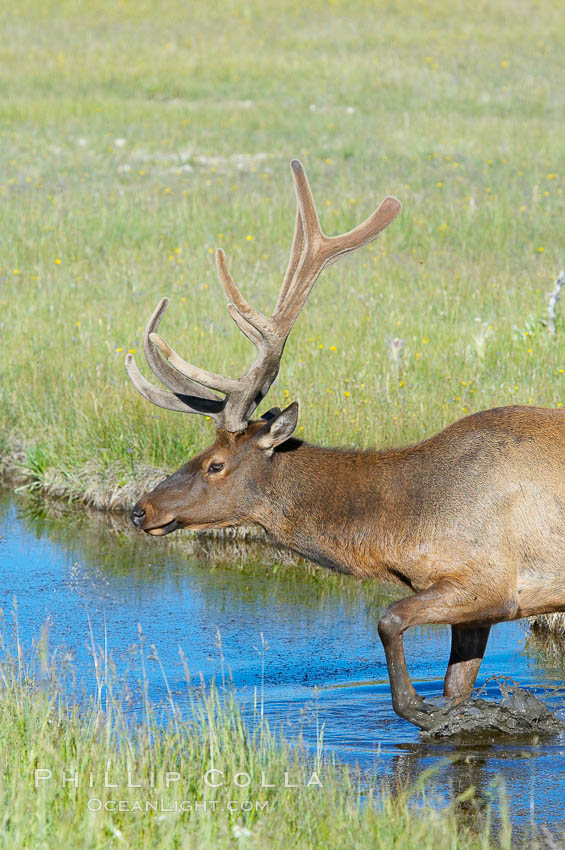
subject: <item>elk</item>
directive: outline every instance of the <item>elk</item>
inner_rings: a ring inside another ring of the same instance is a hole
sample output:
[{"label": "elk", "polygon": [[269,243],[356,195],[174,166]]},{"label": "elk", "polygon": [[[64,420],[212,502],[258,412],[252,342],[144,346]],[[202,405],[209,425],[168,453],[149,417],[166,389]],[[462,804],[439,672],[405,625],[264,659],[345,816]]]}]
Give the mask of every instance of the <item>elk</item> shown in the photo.
[{"label": "elk", "polygon": [[277,375],[286,340],[322,269],[372,240],[400,213],[401,203],[388,196],[368,219],[346,234],[329,237],[322,232],[308,180],[300,161],[290,162],[297,198],[297,216],[289,262],[272,317],[263,315],[247,303],[230,274],[223,250],[216,253],[218,275],[229,300],[228,311],[237,326],[257,348],[256,360],[243,377],[235,379],[208,372],[185,361],[156,333],[168,302],[164,297],[148,321],[144,336],[144,351],[148,364],[167,390],[150,383],[140,373],[131,354],[125,364],[134,386],[150,402],[168,410],[206,415],[216,422],[216,440],[138,501],[130,514],[135,527],[157,537],[185,527],[196,531],[256,523],[280,544],[321,565],[356,576],[396,582],[414,593],[390,604],[380,619],[379,629],[388,668],[393,708],[400,716],[424,729],[430,729],[436,707],[417,693],[410,680],[403,649],[402,635],[409,627],[426,624],[451,625],[451,650],[444,682],[444,695],[456,704],[471,695],[493,624],[541,613],[565,610],[565,411],[517,406],[498,408],[468,415],[422,443],[401,448],[365,451],[315,446],[294,437],[299,411],[297,402],[250,419]]}]

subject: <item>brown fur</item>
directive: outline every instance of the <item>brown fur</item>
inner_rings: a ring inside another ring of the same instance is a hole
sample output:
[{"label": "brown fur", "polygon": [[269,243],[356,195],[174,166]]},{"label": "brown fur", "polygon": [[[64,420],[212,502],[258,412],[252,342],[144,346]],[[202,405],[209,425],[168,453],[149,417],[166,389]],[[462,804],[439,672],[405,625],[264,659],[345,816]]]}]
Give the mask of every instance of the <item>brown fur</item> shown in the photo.
[{"label": "brown fur", "polygon": [[[379,625],[389,668],[393,705],[399,714],[425,728],[429,723],[429,708],[411,687],[402,649],[402,632],[412,625],[443,622],[453,626],[452,652],[445,683],[445,695],[462,699],[471,692],[492,624],[534,614],[565,611],[565,411],[525,407],[498,408],[468,416],[426,441],[406,448],[366,452],[321,448],[292,438],[291,407],[270,421],[259,420],[237,435],[219,430],[215,442],[142,499],[134,510],[145,514],[141,528],[156,534],[182,527],[200,529],[251,523],[261,524],[278,542],[327,567],[361,577],[372,577],[402,584],[416,594],[391,604]],[[226,464],[219,473],[207,473],[210,462]],[[274,437],[277,421],[281,439]]]}]

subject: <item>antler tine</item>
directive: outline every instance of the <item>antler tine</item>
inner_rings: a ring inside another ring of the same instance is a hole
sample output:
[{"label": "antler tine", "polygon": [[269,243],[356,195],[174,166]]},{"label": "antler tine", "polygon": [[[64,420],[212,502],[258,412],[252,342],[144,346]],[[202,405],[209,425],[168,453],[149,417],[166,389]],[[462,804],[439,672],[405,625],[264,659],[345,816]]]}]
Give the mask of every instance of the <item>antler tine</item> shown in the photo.
[{"label": "antler tine", "polygon": [[[316,271],[313,262],[319,255],[327,239],[321,229],[315,203],[304,168],[299,160],[291,160],[291,172],[293,177],[297,202],[297,222],[289,266],[289,270],[293,266],[292,277],[282,285],[286,290],[283,297],[282,289],[273,318],[287,337],[309,293],[311,279],[313,283],[323,268],[323,262]],[[295,243],[297,249],[300,248],[300,256],[295,250]],[[298,237],[298,227],[300,223],[301,233]]]},{"label": "antler tine", "polygon": [[245,300],[233,279],[229,271],[225,254],[221,248],[216,251],[216,262],[218,274],[223,287],[229,299],[234,305],[239,313],[254,327],[259,331],[265,328],[266,324],[266,317],[254,308]]},{"label": "antler tine", "polygon": [[299,160],[293,160],[291,164],[298,204],[298,214],[303,230],[303,244],[300,258],[297,262],[291,251],[291,265],[295,264],[292,279],[283,283],[286,290],[282,299],[282,289],[273,318],[284,334],[288,336],[311,290],[324,267],[374,239],[400,212],[401,204],[395,197],[388,196],[373,214],[362,223],[348,233],[333,237],[326,236],[321,229],[314,201],[304,169]]},{"label": "antler tine", "polygon": [[304,249],[305,242],[304,237],[304,232],[299,205],[297,205],[297,210],[295,228],[288,266],[283,281],[279,294],[275,309],[275,315],[279,310],[286,300],[288,289],[293,278]]},{"label": "antler tine", "polygon": [[360,247],[373,241],[391,222],[400,212],[402,208],[400,201],[393,196],[387,196],[373,213],[363,222],[345,234],[332,237],[324,237],[330,250],[330,256],[325,265],[335,263],[344,256]]},{"label": "antler tine", "polygon": [[233,303],[229,303],[227,307],[230,316],[236,325],[249,340],[258,348],[261,346],[263,337],[260,332],[249,323],[239,312]]},{"label": "antler tine", "polygon": [[299,160],[292,160],[290,165],[295,187],[297,202],[297,213],[295,230],[288,267],[283,282],[275,310],[275,316],[281,312],[287,299],[289,290],[292,288],[298,266],[304,258],[305,254],[325,238],[321,229],[315,203],[304,168]]},{"label": "antler tine", "polygon": [[147,323],[144,333],[143,346],[146,359],[154,374],[161,380],[164,385],[174,392],[187,395],[201,396],[213,401],[220,401],[215,393],[184,376],[162,359],[151,339],[151,334],[157,331],[163,315],[169,303],[168,298],[162,298]]},{"label": "antler tine", "polygon": [[179,412],[207,415],[214,419],[220,428],[223,421],[223,411],[226,404],[226,399],[218,397],[212,390],[181,374],[161,357],[152,338],[168,305],[168,299],[163,297],[150,317],[144,332],[143,346],[147,361],[154,373],[169,390],[165,390],[152,384],[146,380],[139,370],[132,354],[126,355],[126,368],[129,376],[137,390],[148,400],[159,407]]},{"label": "antler tine", "polygon": [[295,159],[291,161],[291,170],[294,181],[298,207],[301,218],[306,251],[314,249],[317,242],[322,242],[324,238],[321,228],[315,203],[306,173],[301,162]]},{"label": "antler tine", "polygon": [[268,321],[266,317],[254,308],[245,300],[230,274],[225,253],[219,248],[216,252],[216,263],[219,279],[231,303],[227,307],[232,319],[238,327],[258,348],[261,344],[263,336],[266,331]]},{"label": "antler tine", "polygon": [[292,176],[294,180],[297,203],[297,212],[295,229],[288,267],[280,291],[275,310],[275,316],[281,310],[286,300],[288,292],[295,276],[296,270],[306,250],[311,247],[316,238],[324,238],[322,233],[314,200],[305,171],[300,161],[295,159],[290,162]]},{"label": "antler tine", "polygon": [[155,343],[167,359],[181,374],[205,387],[214,389],[227,394],[237,391],[238,387],[238,381],[233,379],[212,373],[190,364],[181,357],[156,333],[152,333],[150,336],[151,341]]},{"label": "antler tine", "polygon": [[128,353],[125,360],[126,369],[131,380],[137,390],[150,402],[162,408],[183,413],[195,413],[209,416],[217,421],[219,428],[223,420],[223,411],[225,404],[225,400],[204,398],[187,394],[176,393],[167,391],[155,386],[145,379],[138,368],[133,355]]}]

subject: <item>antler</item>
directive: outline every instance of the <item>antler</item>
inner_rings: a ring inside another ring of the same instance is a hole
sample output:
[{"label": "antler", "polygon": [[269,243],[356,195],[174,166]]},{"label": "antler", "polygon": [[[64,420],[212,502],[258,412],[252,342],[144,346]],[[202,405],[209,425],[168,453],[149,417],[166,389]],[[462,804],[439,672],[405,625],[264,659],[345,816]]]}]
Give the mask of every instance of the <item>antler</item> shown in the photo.
[{"label": "antler", "polygon": [[[255,409],[264,398],[277,375],[286,340],[320,273],[328,265],[373,240],[401,211],[401,203],[389,195],[368,219],[347,233],[332,237],[326,236],[321,229],[315,204],[303,166],[297,159],[290,162],[297,198],[297,213],[295,231],[288,265],[273,316],[267,317],[247,303],[230,274],[224,252],[216,251],[216,262],[219,278],[229,299],[228,310],[236,325],[254,344],[258,350],[256,360],[245,375],[238,379],[220,376],[191,365],[178,355],[156,332],[169,299],[163,298],[148,322],[144,336],[144,349],[147,361],[156,375],[169,390],[164,390],[149,383],[140,373],[131,354],[126,356],[126,367],[131,380],[142,395],[153,403],[164,408],[183,412],[206,414],[215,420],[217,427],[233,432],[244,430]],[[222,393],[225,398],[219,398],[214,391]]]}]

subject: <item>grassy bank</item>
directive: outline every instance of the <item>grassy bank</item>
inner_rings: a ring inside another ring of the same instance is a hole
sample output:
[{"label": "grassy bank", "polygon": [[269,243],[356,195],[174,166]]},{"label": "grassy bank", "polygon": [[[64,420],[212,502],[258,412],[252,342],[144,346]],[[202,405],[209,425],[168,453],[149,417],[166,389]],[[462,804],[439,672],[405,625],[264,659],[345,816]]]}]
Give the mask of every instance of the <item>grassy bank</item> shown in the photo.
[{"label": "grassy bank", "polygon": [[[23,2],[0,11],[4,45],[0,54],[2,169],[0,180],[0,318],[4,341],[0,370],[0,453],[13,455],[15,442],[26,447],[21,458],[34,483],[63,482],[78,497],[94,479],[102,495],[144,475],[146,465],[172,468],[212,437],[211,423],[158,410],[139,397],[125,378],[124,354],[140,347],[142,327],[161,294],[172,298],[162,332],[186,357],[213,370],[239,374],[252,356],[251,346],[231,325],[213,266],[212,250],[221,244],[246,295],[262,310],[272,307],[288,255],[295,211],[287,160],[296,155],[305,161],[327,233],[343,231],[362,219],[387,192],[403,200],[404,213],[374,245],[325,272],[291,338],[270,404],[298,397],[302,408],[299,434],[313,441],[384,445],[422,438],[466,413],[503,403],[565,404],[564,321],[552,339],[538,321],[546,312],[546,295],[562,263],[564,19],[554,2],[485,4],[335,2],[331,4],[227,3],[215,10],[206,3]],[[388,353],[387,337],[404,340],[398,369]]]},{"label": "grassy bank", "polygon": [[191,690],[193,713],[184,721],[172,696],[166,709],[157,709],[146,696],[142,715],[135,724],[124,713],[117,684],[100,654],[94,654],[97,698],[81,709],[64,698],[63,682],[69,677],[54,668],[46,646],[40,642],[36,661],[30,668],[22,658],[4,656],[0,664],[0,732],[2,770],[0,847],[110,848],[243,848],[332,847],[435,848],[465,848],[510,847],[510,828],[504,827],[495,841],[486,824],[469,826],[469,814],[460,816],[473,792],[465,793],[440,813],[427,803],[422,787],[391,795],[365,777],[362,783],[352,772],[334,765],[320,753],[312,757],[288,744],[259,723],[254,734],[248,731],[235,701],[212,691]]}]

